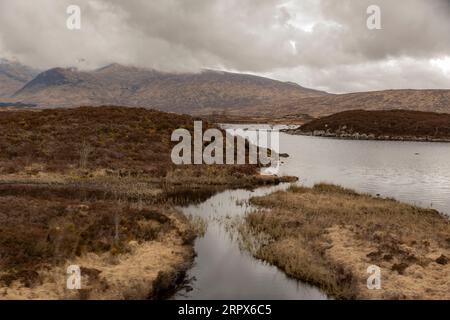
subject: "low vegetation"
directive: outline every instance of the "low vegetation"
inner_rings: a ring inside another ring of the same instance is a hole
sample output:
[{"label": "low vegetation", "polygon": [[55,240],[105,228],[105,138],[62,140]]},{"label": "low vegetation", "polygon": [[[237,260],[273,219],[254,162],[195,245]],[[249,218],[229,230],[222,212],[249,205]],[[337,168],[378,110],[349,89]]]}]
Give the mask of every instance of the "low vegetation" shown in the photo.
[{"label": "low vegetation", "polygon": [[163,176],[170,167],[171,134],[173,130],[179,127],[191,129],[193,125],[192,117],[133,108],[105,107],[95,108],[83,107],[74,109],[61,109],[55,110],[3,112],[0,121],[0,160],[3,173],[13,173],[25,170],[32,171],[65,173],[75,169],[86,169],[93,170],[99,168],[118,171],[122,169],[122,174],[131,173],[148,174],[154,176]]},{"label": "low vegetation", "polygon": [[[157,269],[148,271],[175,272],[191,259],[193,254],[192,245],[195,234],[186,218],[167,206],[141,206],[127,202],[93,199],[67,199],[49,189],[46,192],[23,196],[11,195],[0,197],[0,249],[2,253],[0,260],[0,298],[14,299],[35,298],[144,298],[151,297],[155,288],[154,283],[157,273],[153,276],[146,273],[145,268],[151,269],[151,261],[143,261],[141,270],[132,276],[147,284],[147,288],[142,288],[133,296],[126,296],[126,291],[134,288],[125,273],[107,274],[108,267],[115,265],[126,269],[127,261],[124,257],[136,257],[136,252],[156,246],[160,249],[150,257],[162,259]],[[65,290],[65,267],[70,264],[81,265],[83,276],[82,291]],[[170,250],[176,250],[178,255],[172,255]]]},{"label": "low vegetation", "polygon": [[[248,215],[246,219],[249,228],[270,236],[272,240],[264,245],[256,252],[256,256],[283,269],[288,275],[317,285],[333,297],[348,299],[358,298],[365,299],[450,299],[450,221],[434,210],[419,208],[390,199],[377,198],[332,185],[318,184],[312,188],[292,187],[289,190],[251,199],[252,204],[259,206],[259,210]],[[381,267],[381,290],[368,290],[367,285],[367,268],[372,265]]]},{"label": "low vegetation", "polygon": [[[0,122],[0,229],[0,299],[80,298],[105,299],[157,298],[164,297],[167,290],[174,288],[193,259],[193,239],[207,228],[204,223],[184,217],[174,209],[174,205],[204,200],[223,188],[246,187],[281,182],[281,178],[259,176],[257,166],[174,166],[170,158],[172,143],[170,139],[172,131],[178,128],[192,129],[194,121],[193,117],[135,108],[107,107],[83,107],[74,109],[19,111],[3,111]],[[82,290],[66,290],[66,267],[70,264],[80,265],[83,278]]]},{"label": "low vegetation", "polygon": [[369,111],[357,110],[355,111],[347,111],[314,120],[302,126],[298,131],[299,133],[335,137],[369,139],[400,140],[441,140],[450,141],[450,114],[401,110],[379,111]]}]

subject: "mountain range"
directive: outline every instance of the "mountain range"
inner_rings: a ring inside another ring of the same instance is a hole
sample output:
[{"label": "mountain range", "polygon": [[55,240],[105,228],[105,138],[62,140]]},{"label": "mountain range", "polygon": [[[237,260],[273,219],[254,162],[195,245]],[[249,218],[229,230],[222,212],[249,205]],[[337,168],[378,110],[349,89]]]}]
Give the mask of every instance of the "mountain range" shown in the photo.
[{"label": "mountain range", "polygon": [[84,105],[116,105],[153,108],[158,110],[182,113],[205,113],[236,108],[243,109],[256,106],[263,108],[268,108],[277,105],[293,103],[302,98],[326,95],[326,93],[302,87],[293,83],[287,83],[251,75],[205,70],[198,73],[168,73],[114,64],[92,71],[82,71],[72,68],[56,68],[48,70],[39,74],[11,96],[12,100],[29,103],[47,107],[70,107]]},{"label": "mountain range", "polygon": [[0,60],[0,104],[17,103],[31,104],[47,108],[108,105],[115,105],[150,108],[163,111],[199,115],[222,113],[237,116],[298,116],[310,115],[315,117],[327,115],[346,110],[362,109],[367,110],[382,110],[401,109],[450,113],[450,90],[393,90],[344,94],[330,94],[326,92],[306,88],[291,82],[283,82],[253,75],[209,70],[204,70],[197,73],[171,73],[117,64],[111,64],[105,67],[90,71],[81,71],[74,68],[54,68],[41,72],[16,62]]}]

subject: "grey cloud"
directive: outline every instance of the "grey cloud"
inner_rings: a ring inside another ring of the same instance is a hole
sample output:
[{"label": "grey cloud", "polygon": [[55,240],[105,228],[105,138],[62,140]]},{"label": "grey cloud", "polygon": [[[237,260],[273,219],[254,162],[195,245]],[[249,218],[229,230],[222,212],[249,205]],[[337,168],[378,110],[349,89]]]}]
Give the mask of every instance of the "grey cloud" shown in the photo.
[{"label": "grey cloud", "polygon": [[[0,0],[0,55],[19,59],[24,63],[43,68],[55,66],[76,66],[82,68],[93,68],[114,62],[171,71],[192,71],[208,68],[267,74],[301,80],[301,84],[325,88],[333,92],[348,91],[360,88],[399,87],[411,85],[425,87],[448,87],[448,75],[429,65],[429,59],[450,54],[450,0],[401,0],[299,0],[295,1],[267,0],[170,0],[151,1],[145,0],[19,0]],[[82,30],[70,31],[65,28],[66,8],[69,4],[79,4],[82,10]],[[382,8],[382,30],[371,31],[366,28],[366,8],[373,3]],[[385,68],[386,61],[398,61],[399,68]],[[296,44],[297,52],[290,46],[293,40]],[[404,81],[405,77],[413,77],[413,81]]]},{"label": "grey cloud", "polygon": [[[395,56],[426,57],[436,55],[448,54],[450,50],[450,18],[450,5],[448,0],[427,1],[421,0],[403,0],[399,1],[383,0],[360,0],[356,1],[346,0],[337,1],[331,0],[322,0],[322,9],[325,19],[334,21],[343,26],[339,31],[339,41],[342,51],[353,52],[366,60],[382,59]],[[382,30],[372,31],[365,28],[366,16],[357,13],[365,11],[370,4],[376,4],[381,8],[382,18]]]},{"label": "grey cloud", "polygon": [[353,65],[342,65],[320,69],[302,66],[294,69],[281,69],[265,74],[266,76],[280,79],[286,81],[291,81],[301,83],[306,86],[334,93],[338,93],[368,91],[409,88],[410,89],[423,89],[450,88],[450,71],[445,72],[436,65],[427,60],[419,60],[407,58],[396,60],[391,60]]}]

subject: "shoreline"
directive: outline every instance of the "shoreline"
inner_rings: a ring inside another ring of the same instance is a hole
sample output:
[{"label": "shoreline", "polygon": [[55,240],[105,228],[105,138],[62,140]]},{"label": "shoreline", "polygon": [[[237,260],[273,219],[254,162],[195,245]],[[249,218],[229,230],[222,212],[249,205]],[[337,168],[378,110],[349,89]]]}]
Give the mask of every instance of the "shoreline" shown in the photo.
[{"label": "shoreline", "polygon": [[308,132],[300,131],[297,129],[292,130],[288,129],[286,130],[282,130],[282,132],[287,134],[313,137],[326,138],[340,140],[349,140],[372,141],[393,141],[416,142],[425,142],[446,143],[450,143],[450,138],[438,138],[426,137],[404,136],[377,136],[370,134],[361,134],[357,133],[353,134],[347,133],[339,134],[328,132]]}]

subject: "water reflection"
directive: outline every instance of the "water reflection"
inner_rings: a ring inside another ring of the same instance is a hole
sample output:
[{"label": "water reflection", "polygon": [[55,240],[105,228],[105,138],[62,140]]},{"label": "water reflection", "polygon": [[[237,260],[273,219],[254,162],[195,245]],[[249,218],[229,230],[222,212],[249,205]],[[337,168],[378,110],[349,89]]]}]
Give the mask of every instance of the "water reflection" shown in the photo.
[{"label": "water reflection", "polygon": [[314,287],[289,278],[277,268],[255,259],[249,253],[240,250],[238,243],[231,238],[223,224],[219,222],[220,218],[242,216],[251,209],[246,201],[253,196],[262,195],[286,188],[288,185],[281,185],[276,187],[260,188],[253,191],[241,190],[227,191],[214,196],[203,203],[186,207],[181,209],[185,214],[198,215],[208,220],[208,228],[204,237],[196,240],[195,249],[198,255],[195,260],[195,265],[188,273],[188,278],[192,279],[192,290],[184,289],[177,293],[173,299],[323,299],[327,297]]},{"label": "water reflection", "polygon": [[281,174],[298,176],[302,183],[310,186],[318,182],[329,182],[338,184],[375,195],[379,194],[383,197],[392,197],[399,200],[424,207],[431,207],[450,215],[450,144],[446,143],[373,141],[352,141],[288,135],[281,134],[281,150],[290,154],[290,158],[284,160],[284,164],[281,168]]}]

